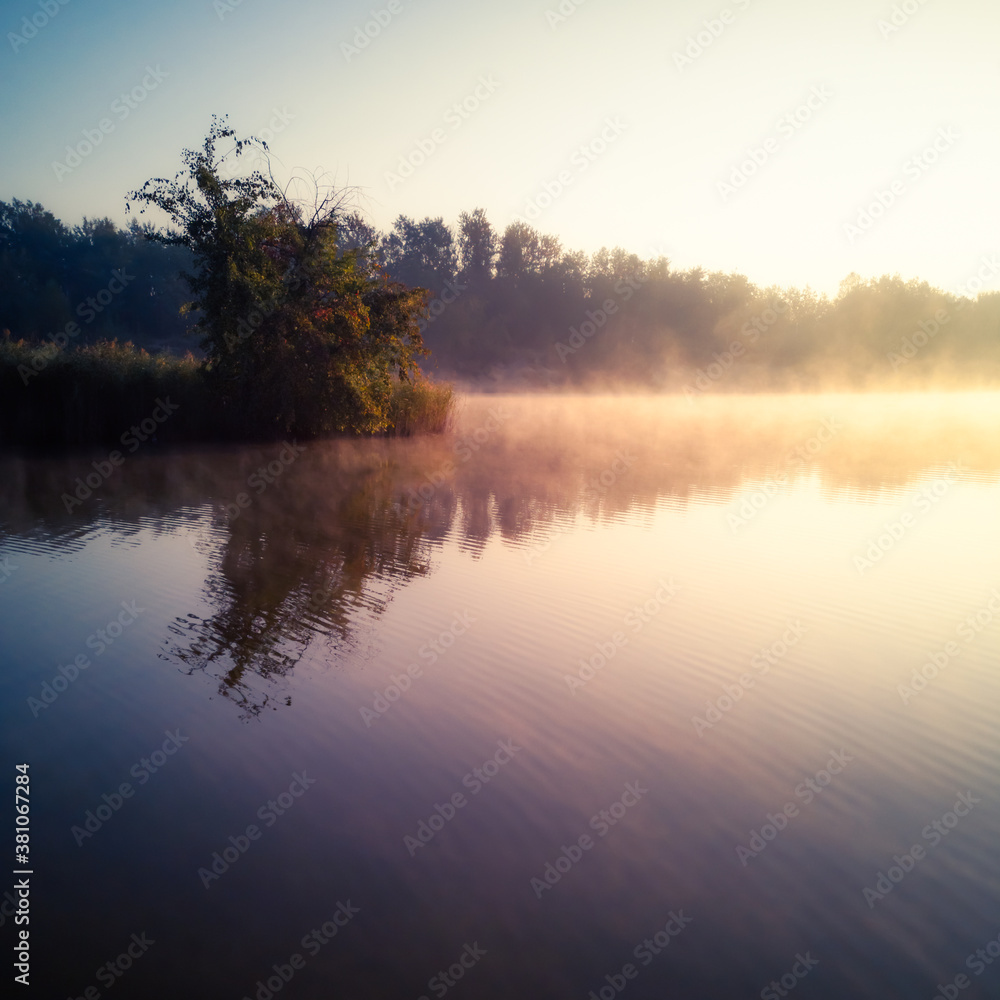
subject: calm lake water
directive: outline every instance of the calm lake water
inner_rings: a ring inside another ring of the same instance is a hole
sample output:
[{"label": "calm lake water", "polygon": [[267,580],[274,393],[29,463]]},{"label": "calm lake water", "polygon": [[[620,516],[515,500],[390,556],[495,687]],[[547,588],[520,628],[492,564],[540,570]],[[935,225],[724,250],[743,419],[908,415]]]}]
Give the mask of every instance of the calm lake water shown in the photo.
[{"label": "calm lake water", "polygon": [[71,494],[106,455],[0,461],[0,620],[3,630],[2,735],[10,785],[15,762],[31,764],[32,976],[44,997],[535,998],[920,998],[1000,996],[1000,590],[1000,397],[931,395],[697,398],[465,397],[453,433],[440,438],[138,452],[76,504]]}]

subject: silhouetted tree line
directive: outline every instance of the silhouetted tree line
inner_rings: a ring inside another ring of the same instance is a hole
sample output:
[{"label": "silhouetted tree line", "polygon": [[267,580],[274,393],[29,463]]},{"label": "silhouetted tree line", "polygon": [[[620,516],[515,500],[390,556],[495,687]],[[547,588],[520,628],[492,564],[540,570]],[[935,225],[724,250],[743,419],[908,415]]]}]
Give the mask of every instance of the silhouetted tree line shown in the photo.
[{"label": "silhouetted tree line", "polygon": [[[745,276],[693,269],[675,272],[665,256],[643,259],[620,248],[588,254],[563,248],[560,240],[518,220],[499,232],[479,207],[450,226],[443,219],[398,217],[388,233],[377,231],[356,211],[340,215],[337,239],[341,249],[364,248],[398,281],[430,291],[429,312],[420,325],[433,369],[448,375],[543,385],[621,383],[693,392],[798,385],[864,388],[882,383],[922,385],[943,379],[985,385],[1000,377],[1000,291],[961,295],[893,275],[867,281],[852,273],[833,298],[804,289],[754,286]],[[41,341],[76,319],[81,343],[117,336],[152,350],[197,350],[195,340],[184,337],[192,318],[180,312],[189,295],[177,273],[193,266],[185,248],[151,243],[141,223],[121,230],[106,218],[68,229],[37,203],[0,203],[0,326],[16,338]],[[116,272],[133,277],[123,290],[108,292]],[[988,267],[980,286],[986,288],[997,269]],[[95,295],[110,302],[94,310]]]},{"label": "silhouetted tree line", "polygon": [[15,199],[11,203],[0,202],[0,331],[9,331],[14,340],[46,341],[76,322],[79,331],[70,334],[75,345],[113,339],[132,340],[150,349],[188,350],[189,343],[184,336],[188,323],[180,311],[190,295],[179,273],[190,265],[189,253],[155,244],[145,238],[151,228],[134,221],[122,230],[109,219],[86,219],[77,227],[67,227],[39,204]]}]

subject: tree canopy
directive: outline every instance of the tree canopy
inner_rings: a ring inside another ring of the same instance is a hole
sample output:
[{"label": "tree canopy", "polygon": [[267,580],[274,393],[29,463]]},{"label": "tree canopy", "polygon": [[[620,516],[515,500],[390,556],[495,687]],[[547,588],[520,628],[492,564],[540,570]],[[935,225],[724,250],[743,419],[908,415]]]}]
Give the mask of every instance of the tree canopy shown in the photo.
[{"label": "tree canopy", "polygon": [[128,195],[127,204],[163,210],[171,224],[149,231],[152,239],[189,250],[193,267],[184,275],[192,291],[207,373],[224,406],[263,431],[310,436],[344,430],[371,432],[388,427],[393,380],[407,381],[418,375],[417,357],[425,353],[417,323],[426,308],[427,293],[389,278],[370,244],[345,245],[338,237],[341,227],[353,228],[345,207],[349,192],[317,189],[315,203],[308,208],[287,196],[270,174],[258,169],[240,175],[239,159],[251,153],[267,155],[267,144],[255,138],[239,138],[223,119],[215,118],[201,149],[182,151],[183,168],[172,179],[154,178]]},{"label": "tree canopy", "polygon": [[[871,279],[849,274],[833,298],[807,288],[759,287],[740,274],[676,268],[659,252],[644,258],[617,246],[590,253],[563,248],[559,239],[518,219],[495,229],[483,208],[461,213],[455,225],[437,217],[400,216],[382,232],[351,204],[350,192],[329,191],[304,204],[288,198],[269,175],[266,144],[238,137],[218,120],[201,149],[184,152],[184,169],[171,181],[155,178],[131,198],[136,207],[165,209],[170,225],[165,231],[134,220],[122,231],[106,219],[87,219],[72,229],[32,202],[0,203],[0,328],[31,341],[52,340],[70,319],[79,321],[75,345],[116,336],[153,350],[184,348],[184,324],[193,322],[204,347],[207,369],[230,412],[274,435],[318,421],[319,433],[344,427],[377,428],[385,415],[386,385],[413,372],[426,344],[436,370],[462,378],[549,384],[627,385],[657,388],[855,387],[994,384],[1000,377],[1000,291],[995,290],[997,264],[985,258],[963,287],[948,291],[894,275]],[[174,274],[185,268],[194,294],[184,320],[177,308],[193,295]],[[246,169],[259,156],[263,171]]]}]

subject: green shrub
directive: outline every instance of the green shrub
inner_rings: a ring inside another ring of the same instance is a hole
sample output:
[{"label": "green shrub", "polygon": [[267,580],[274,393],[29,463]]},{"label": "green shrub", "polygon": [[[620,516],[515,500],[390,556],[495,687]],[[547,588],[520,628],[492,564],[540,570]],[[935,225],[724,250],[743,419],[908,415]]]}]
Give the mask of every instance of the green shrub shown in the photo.
[{"label": "green shrub", "polygon": [[[8,340],[0,341],[0,445],[38,448],[118,444],[131,427],[150,417],[161,399],[171,404],[171,416],[156,427],[156,443],[232,440],[266,440],[282,436],[281,430],[257,418],[258,399],[251,393],[236,407],[219,393],[209,371],[191,355],[151,354],[128,343],[109,341],[68,349]],[[413,383],[395,379],[385,386],[385,420],[371,430],[400,435],[441,432],[446,427],[453,400],[453,388],[418,377]],[[302,439],[334,433],[327,420],[311,414],[294,429]]]}]

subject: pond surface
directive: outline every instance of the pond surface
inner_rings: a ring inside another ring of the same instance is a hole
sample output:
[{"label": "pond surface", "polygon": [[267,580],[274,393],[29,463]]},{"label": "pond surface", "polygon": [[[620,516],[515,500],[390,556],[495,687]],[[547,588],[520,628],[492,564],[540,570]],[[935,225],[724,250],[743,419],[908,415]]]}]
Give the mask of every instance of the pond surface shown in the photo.
[{"label": "pond surface", "polygon": [[966,999],[1000,995],[1000,671],[1000,397],[933,396],[660,398],[469,396],[451,434],[437,438],[160,452],[143,448],[104,478],[101,455],[0,461],[0,622],[3,630],[2,735],[10,785],[16,762],[31,765],[32,976],[45,997],[544,998],[927,998],[950,984]]}]

